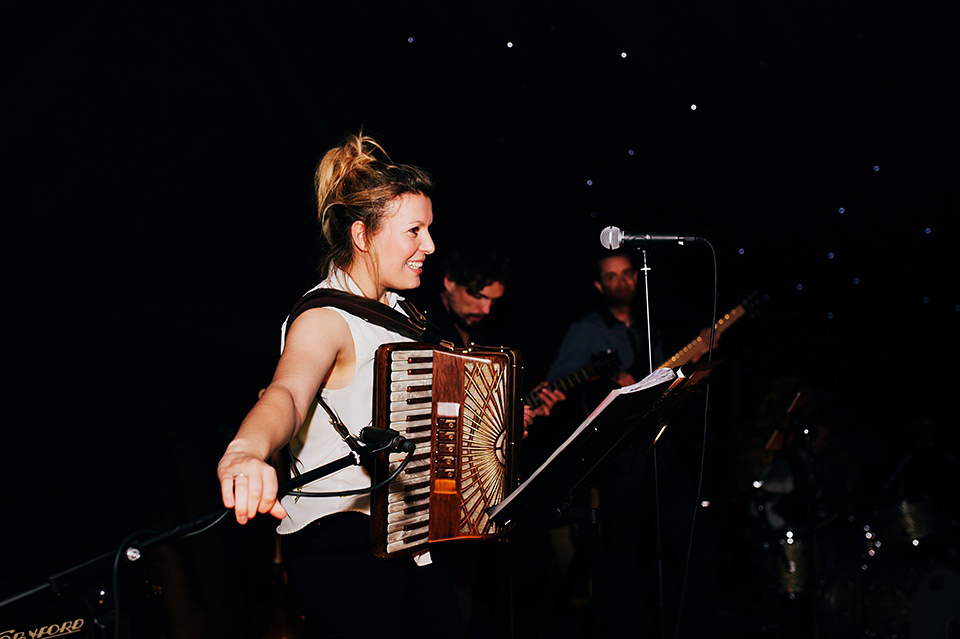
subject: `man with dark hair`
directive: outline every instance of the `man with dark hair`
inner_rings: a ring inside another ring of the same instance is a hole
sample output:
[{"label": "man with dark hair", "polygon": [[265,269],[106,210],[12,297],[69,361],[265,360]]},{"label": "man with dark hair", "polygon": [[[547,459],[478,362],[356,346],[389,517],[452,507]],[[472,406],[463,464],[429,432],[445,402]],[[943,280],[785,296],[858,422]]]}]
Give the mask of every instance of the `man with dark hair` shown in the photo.
[{"label": "man with dark hair", "polygon": [[[622,449],[608,461],[606,479],[596,487],[590,498],[593,506],[599,505],[599,548],[593,548],[595,572],[592,581],[598,636],[656,636],[657,606],[676,606],[685,564],[686,541],[690,538],[695,493],[668,436],[657,443],[659,462],[655,464],[633,449]],[[552,383],[589,365],[600,354],[615,350],[620,364],[608,369],[601,378],[583,384],[577,393],[580,411],[566,417],[577,424],[602,401],[612,389],[636,383],[665,361],[656,331],[649,338],[642,311],[636,307],[639,274],[629,251],[608,251],[598,254],[593,286],[601,298],[595,309],[570,325],[546,378]],[[709,586],[703,576],[710,548],[701,536],[692,547],[693,574],[701,580],[690,587],[692,606],[709,605]],[[663,570],[670,580],[664,592],[657,592],[663,585],[657,581],[657,569]],[[661,534],[653,525],[663,528],[664,555],[662,559],[651,552],[659,547]],[[688,621],[687,631],[710,624],[692,624]],[[658,482],[655,472],[663,485],[656,496],[653,492]],[[710,610],[699,613],[708,620]],[[709,340],[709,330],[700,334]],[[658,499],[661,503],[658,510],[653,509]]]},{"label": "man with dark hair", "polygon": [[[505,254],[484,244],[473,244],[446,254],[441,263],[442,284],[432,296],[417,302],[428,319],[428,327],[436,337],[461,348],[474,344],[493,347],[514,345],[502,337],[499,330],[499,318],[492,315],[506,295],[511,264]],[[468,636],[501,636],[509,632],[509,590],[503,578],[510,572],[510,556],[505,545],[497,544],[441,544],[430,553],[453,574],[457,593],[461,601],[462,613],[468,624]],[[543,382],[539,387],[542,404],[536,410],[524,405],[524,435],[535,417],[548,415],[554,404],[565,397],[562,393],[544,388]]]},{"label": "man with dark hair", "polygon": [[[588,413],[613,386],[627,386],[643,378],[650,372],[651,362],[645,325],[635,317],[634,301],[637,293],[638,273],[629,253],[622,251],[602,253],[597,261],[593,286],[600,295],[600,302],[596,309],[571,325],[562,342],[557,356],[547,373],[547,379],[553,381],[570,374],[591,363],[591,357],[609,350],[615,351],[619,357],[620,369],[612,372],[609,379],[605,381],[602,395],[584,401],[594,404],[585,407]],[[663,358],[659,342],[653,344],[653,366],[659,365]]]},{"label": "man with dark hair", "polygon": [[443,281],[439,297],[427,305],[425,309],[428,319],[443,338],[456,346],[465,347],[472,343],[495,346],[490,340],[493,335],[488,317],[506,292],[506,286],[510,271],[509,262],[506,256],[495,250],[486,250],[476,247],[448,253],[442,264]]},{"label": "man with dark hair", "polygon": [[[421,305],[432,330],[439,338],[459,347],[466,347],[472,344],[487,346],[510,346],[499,334],[498,318],[490,316],[507,293],[507,282],[510,275],[510,262],[506,255],[498,250],[482,244],[476,244],[447,253],[441,264],[442,282],[439,294]],[[542,404],[534,410],[524,405],[524,427],[529,427],[535,417],[548,415],[554,404],[564,398],[563,393],[547,388],[545,382],[538,386]]]}]

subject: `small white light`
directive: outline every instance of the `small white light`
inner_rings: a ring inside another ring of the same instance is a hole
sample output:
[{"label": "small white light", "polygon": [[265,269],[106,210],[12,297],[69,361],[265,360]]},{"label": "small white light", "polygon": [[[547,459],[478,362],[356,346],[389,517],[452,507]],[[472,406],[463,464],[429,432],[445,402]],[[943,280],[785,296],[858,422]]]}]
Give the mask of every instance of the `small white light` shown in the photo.
[{"label": "small white light", "polygon": [[407,42],[409,43],[413,43],[414,40],[413,37],[408,37]]},{"label": "small white light", "polygon": [[586,183],[587,183],[588,186],[592,186],[593,185],[593,181],[588,179]]},{"label": "small white light", "polygon": [[758,480],[755,480],[753,483],[753,487],[756,488],[760,488],[763,486],[763,482]]},{"label": "small white light", "polygon": [[853,283],[857,286],[860,282],[860,278],[858,277],[854,277],[853,279]]},{"label": "small white light", "polygon": [[511,42],[507,42],[507,46],[508,48],[512,48],[513,47],[513,43]]},{"label": "small white light", "polygon": [[701,507],[706,508],[710,506],[710,502],[707,500],[705,500],[700,503]]},{"label": "small white light", "polygon": [[626,52],[622,52],[620,57],[625,59],[627,57],[627,53]]},{"label": "small white light", "polygon": [[835,255],[833,252],[829,252],[827,255],[828,259],[834,259]]},{"label": "small white light", "polygon": [[873,533],[868,532],[865,534],[865,538],[867,539],[871,539],[874,537]]},{"label": "small white light", "polygon": [[696,104],[692,104],[690,108],[695,111],[697,109],[697,105]]},{"label": "small white light", "polygon": [[928,235],[931,234],[931,229],[930,227],[926,227],[924,230],[924,233]]},{"label": "small white light", "polygon": [[802,283],[798,283],[796,287],[798,291],[802,291],[803,289],[803,285]]},{"label": "small white light", "polygon": [[838,210],[839,213],[842,214],[845,212],[844,208],[842,207],[841,206]]},{"label": "small white light", "polygon": [[874,549],[870,549],[868,552],[869,555],[871,556],[875,556],[876,552]]},{"label": "small white light", "polygon": [[787,532],[786,530],[786,537],[791,538],[793,538],[794,534],[793,531],[788,530]]},{"label": "small white light", "polygon": [[914,539],[913,541],[912,539],[912,545],[916,547],[919,546],[919,542],[920,543],[918,539]]},{"label": "small white light", "polygon": [[877,165],[876,164],[873,168],[874,171],[877,172],[879,171],[879,166]]},{"label": "small white light", "polygon": [[794,543],[794,539],[790,538],[785,542],[789,545],[791,545]]},{"label": "small white light", "polygon": [[804,428],[803,433],[805,435],[809,435],[810,433],[809,429]]}]

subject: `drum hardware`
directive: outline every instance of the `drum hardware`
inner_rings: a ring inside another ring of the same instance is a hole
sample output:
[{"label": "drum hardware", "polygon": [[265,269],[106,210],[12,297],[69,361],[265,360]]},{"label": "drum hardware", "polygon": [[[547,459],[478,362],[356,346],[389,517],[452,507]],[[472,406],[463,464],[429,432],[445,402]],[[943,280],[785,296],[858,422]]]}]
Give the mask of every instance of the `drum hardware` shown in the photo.
[{"label": "drum hardware", "polygon": [[929,639],[953,637],[960,626],[960,574],[954,566],[940,560],[888,556],[880,561],[850,563],[845,570],[824,589],[822,600],[824,637],[868,637]]}]

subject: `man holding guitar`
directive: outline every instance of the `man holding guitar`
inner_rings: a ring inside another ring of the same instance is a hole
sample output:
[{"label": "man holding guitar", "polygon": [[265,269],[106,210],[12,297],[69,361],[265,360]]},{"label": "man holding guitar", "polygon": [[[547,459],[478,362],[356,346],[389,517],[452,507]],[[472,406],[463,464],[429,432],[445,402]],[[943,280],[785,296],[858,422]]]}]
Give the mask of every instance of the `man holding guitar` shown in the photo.
[{"label": "man holding guitar", "polygon": [[[436,339],[446,342],[453,347],[466,348],[473,344],[500,346],[505,344],[497,329],[495,311],[508,291],[509,262],[502,252],[479,241],[448,252],[441,263],[442,281],[438,291],[431,292],[427,298],[418,300]],[[435,562],[444,566],[452,575],[459,600],[466,606],[460,611],[467,624],[467,636],[501,636],[509,626],[505,613],[508,607],[501,598],[508,590],[502,578],[511,572],[504,567],[509,557],[501,544],[440,544],[431,550]],[[552,406],[564,397],[562,392],[545,388],[545,381],[530,394],[536,403],[524,402],[524,437],[535,417],[547,416]]]},{"label": "man holding guitar", "polygon": [[[656,520],[671,539],[667,559],[668,578],[677,575],[684,561],[680,540],[688,538],[693,497],[686,474],[667,441],[658,442],[661,503],[659,517],[653,510],[654,468],[631,449],[622,450],[609,464],[608,478],[590,491],[589,502],[599,524],[599,547],[587,552],[598,559],[591,572],[598,636],[657,636],[656,592]],[[597,260],[593,285],[601,299],[596,309],[570,325],[547,376],[551,387],[563,390],[571,397],[576,390],[581,411],[567,410],[569,420],[579,423],[614,387],[630,385],[647,376],[653,366],[674,366],[699,359],[708,349],[709,329],[671,358],[665,361],[657,332],[652,330],[653,354],[649,354],[646,322],[635,311],[634,304],[638,288],[638,272],[627,251],[604,252]],[[665,594],[668,605],[673,604],[675,581]],[[694,553],[710,552],[699,545]]]},{"label": "man holding guitar", "polygon": [[[705,327],[698,337],[668,359],[664,359],[657,331],[653,330],[653,358],[648,357],[646,326],[634,317],[634,301],[637,293],[638,273],[628,252],[618,250],[604,253],[597,261],[597,270],[593,285],[601,296],[601,302],[597,309],[572,324],[561,343],[558,354],[547,374],[549,388],[569,392],[580,386],[596,380],[608,380],[615,386],[628,386],[642,379],[650,372],[650,361],[659,367],[674,366],[697,361],[708,352],[710,329]],[[588,413],[603,399],[612,386],[608,384],[602,384],[592,392],[587,388],[583,398],[584,410]],[[745,311],[739,305],[717,323],[714,346],[719,340],[719,334]]]},{"label": "man holding guitar", "polygon": [[[616,251],[605,255],[599,259],[593,284],[601,297],[599,307],[570,326],[560,346],[558,354],[547,374],[548,381],[553,382],[565,377],[592,363],[590,359],[599,353],[615,352],[619,358],[620,369],[608,373],[608,379],[619,386],[629,385],[644,377],[649,370],[645,327],[633,317],[633,305],[637,290],[638,272],[626,252]],[[660,347],[658,339],[654,345],[654,361],[660,361]],[[591,410],[593,406],[587,405],[586,410]],[[604,393],[596,401],[602,400]]]},{"label": "man holding guitar", "polygon": [[[491,323],[491,313],[506,294],[510,269],[507,257],[493,248],[481,244],[452,251],[446,255],[441,265],[443,280],[439,294],[427,300],[421,305],[432,328],[440,338],[457,347],[467,347],[474,343],[489,346],[503,345]],[[548,415],[552,406],[565,397],[561,389],[553,388],[542,382],[524,400],[524,434],[535,418]]]}]

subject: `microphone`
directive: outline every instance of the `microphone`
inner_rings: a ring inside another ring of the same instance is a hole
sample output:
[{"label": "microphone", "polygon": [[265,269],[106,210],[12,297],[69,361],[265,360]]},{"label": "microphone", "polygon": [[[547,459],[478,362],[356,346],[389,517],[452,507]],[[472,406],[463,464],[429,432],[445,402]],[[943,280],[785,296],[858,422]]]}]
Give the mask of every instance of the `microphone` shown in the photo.
[{"label": "microphone", "polygon": [[359,437],[362,443],[381,448],[385,448],[389,447],[391,452],[400,452],[411,453],[415,451],[416,443],[407,440],[396,431],[388,428],[363,427],[360,432]]},{"label": "microphone", "polygon": [[654,242],[675,242],[681,244],[685,242],[690,242],[705,241],[704,237],[693,235],[671,235],[627,234],[621,231],[618,227],[612,226],[608,226],[602,230],[600,237],[600,241],[604,248],[611,250],[619,249],[623,244],[640,244]]}]

